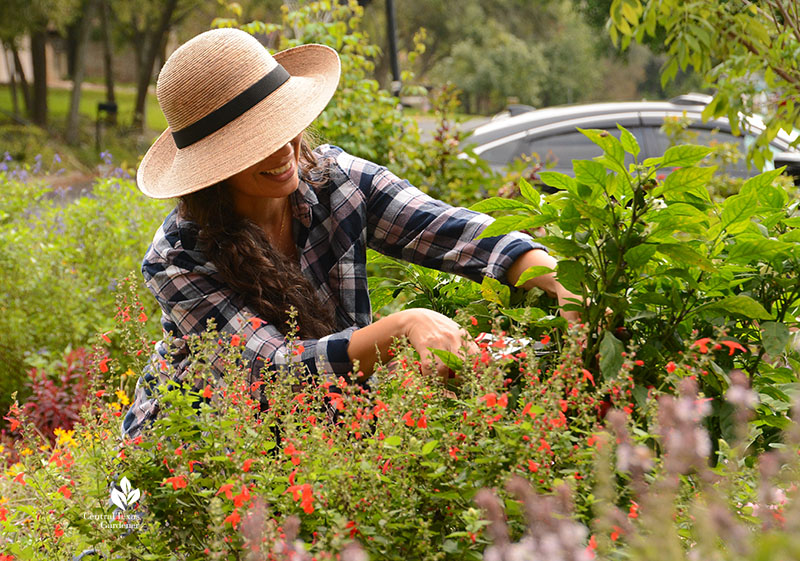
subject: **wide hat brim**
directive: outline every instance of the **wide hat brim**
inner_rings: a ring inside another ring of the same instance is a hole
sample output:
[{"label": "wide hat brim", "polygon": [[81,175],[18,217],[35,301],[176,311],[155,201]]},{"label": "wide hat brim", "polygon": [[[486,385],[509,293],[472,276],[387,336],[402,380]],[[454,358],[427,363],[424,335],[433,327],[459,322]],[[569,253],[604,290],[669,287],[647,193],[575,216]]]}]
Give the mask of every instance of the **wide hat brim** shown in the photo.
[{"label": "wide hat brim", "polygon": [[275,60],[281,64],[291,76],[286,82],[243,114],[212,134],[186,147],[178,150],[169,127],[162,133],[145,154],[137,170],[137,186],[145,194],[158,200],[185,195],[217,183],[259,162],[282,147],[310,125],[324,109],[336,91],[340,75],[340,63],[336,51],[324,45],[309,44],[288,49],[274,55]]}]

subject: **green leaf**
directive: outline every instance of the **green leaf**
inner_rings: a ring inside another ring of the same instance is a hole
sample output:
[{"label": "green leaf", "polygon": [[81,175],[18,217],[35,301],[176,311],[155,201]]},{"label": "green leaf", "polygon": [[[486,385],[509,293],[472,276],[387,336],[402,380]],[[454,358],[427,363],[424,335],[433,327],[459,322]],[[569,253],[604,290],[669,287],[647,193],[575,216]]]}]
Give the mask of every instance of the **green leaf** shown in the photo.
[{"label": "green leaf", "polygon": [[791,248],[791,244],[769,238],[758,237],[742,239],[737,238],[735,243],[729,248],[727,261],[731,263],[747,263],[760,261],[764,262],[768,262],[774,258],[777,254]]},{"label": "green leaf", "polygon": [[517,282],[515,286],[520,286],[529,280],[536,277],[554,272],[550,267],[544,266],[532,266],[523,272]]},{"label": "green leaf", "polygon": [[383,442],[385,446],[391,447],[395,447],[399,446],[402,442],[402,438],[397,435],[393,435],[385,438]]},{"label": "green leaf", "polygon": [[711,167],[689,167],[679,169],[669,174],[660,185],[653,190],[653,196],[663,196],[666,198],[669,196],[690,192],[699,196],[705,200],[710,200],[707,187],[713,176],[717,168],[713,166]]},{"label": "green leaf", "polygon": [[577,130],[586,136],[593,142],[602,148],[604,152],[606,160],[613,165],[609,166],[616,171],[625,172],[625,167],[624,160],[625,156],[625,152],[620,141],[607,131],[595,129],[582,129],[578,127]]},{"label": "green leaf", "polygon": [[422,448],[421,453],[422,456],[426,456],[429,454],[438,446],[439,442],[438,440],[432,440],[425,443]]},{"label": "green leaf", "polygon": [[753,190],[756,194],[766,187],[771,186],[775,179],[781,175],[781,169],[775,169],[760,174],[748,179],[742,186],[740,190],[740,194],[746,194]]},{"label": "green leaf", "polygon": [[550,217],[542,215],[536,215],[527,217],[513,216],[501,216],[497,218],[485,228],[476,239],[482,239],[495,236],[504,235],[514,231],[518,231],[524,229],[534,229],[553,221],[554,219]]},{"label": "green leaf", "polygon": [[441,359],[444,364],[449,368],[453,370],[460,370],[463,366],[463,362],[458,356],[453,353],[449,351],[429,347],[428,350]]},{"label": "green leaf", "polygon": [[514,199],[510,199],[499,197],[492,197],[492,198],[481,200],[469,207],[473,211],[485,213],[501,210],[523,210],[530,211],[535,210],[533,206],[524,202]]},{"label": "green leaf", "polygon": [[578,294],[582,293],[582,283],[585,277],[585,268],[581,262],[569,260],[560,260],[557,265],[556,274],[558,281],[568,290],[574,293]]},{"label": "green leaf", "polygon": [[577,190],[577,183],[575,179],[567,175],[558,172],[544,171],[539,174],[541,180],[544,184],[557,189],[575,193]]},{"label": "green leaf", "polygon": [[733,314],[743,316],[752,319],[764,319],[768,320],[773,318],[760,303],[745,295],[735,295],[696,308],[690,313],[695,313],[702,310],[718,310],[726,313],[726,317]]},{"label": "green leaf", "polygon": [[657,246],[652,244],[642,244],[629,249],[625,252],[624,257],[625,261],[630,268],[637,269],[646,265],[656,252]]},{"label": "green leaf", "polygon": [[750,219],[758,210],[756,193],[751,191],[747,194],[741,194],[735,195],[726,199],[722,206],[723,208],[721,218],[721,228],[725,230],[730,234],[736,234],[745,231],[749,225]]},{"label": "green leaf", "polygon": [[623,344],[610,331],[606,331],[599,348],[600,358],[600,369],[605,379],[613,379],[617,377],[624,360],[622,355],[623,349]]},{"label": "green leaf", "polygon": [[501,283],[500,281],[485,276],[481,284],[481,293],[483,298],[488,301],[493,302],[502,307],[508,307],[510,299],[510,287]]},{"label": "green leaf", "polygon": [[541,193],[532,187],[528,181],[524,178],[521,178],[519,185],[522,196],[533,204],[537,209],[540,205],[541,201]]},{"label": "green leaf", "polygon": [[620,137],[620,141],[624,150],[629,153],[636,157],[640,152],[640,148],[638,142],[633,134],[631,133],[625,128],[619,124],[617,126],[621,132]]},{"label": "green leaf", "polygon": [[787,326],[780,322],[766,322],[761,325],[762,343],[765,351],[774,358],[783,353],[790,338],[790,332]]},{"label": "green leaf", "polygon": [[715,271],[713,264],[705,257],[686,244],[658,244],[657,251],[673,259],[679,266],[684,267],[687,265],[693,265],[699,267],[704,271],[713,272]]},{"label": "green leaf", "polygon": [[574,160],[573,165],[575,173],[575,178],[578,182],[593,186],[604,186],[606,181],[606,170],[604,166],[598,162],[587,160]]},{"label": "green leaf", "polygon": [[554,236],[545,236],[537,240],[548,248],[565,257],[572,257],[580,254],[584,252],[584,249],[573,240]]},{"label": "green leaf", "polygon": [[692,145],[682,145],[669,148],[665,153],[660,167],[687,167],[695,165],[702,160],[711,152],[711,148],[706,146]]}]

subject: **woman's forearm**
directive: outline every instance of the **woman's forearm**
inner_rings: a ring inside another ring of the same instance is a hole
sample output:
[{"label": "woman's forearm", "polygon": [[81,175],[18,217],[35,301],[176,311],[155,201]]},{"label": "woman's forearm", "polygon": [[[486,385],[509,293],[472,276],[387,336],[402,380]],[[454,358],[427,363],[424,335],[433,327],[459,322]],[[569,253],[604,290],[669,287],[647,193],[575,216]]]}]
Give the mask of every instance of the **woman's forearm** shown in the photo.
[{"label": "woman's forearm", "polygon": [[507,277],[509,283],[514,287],[522,274],[528,269],[534,266],[544,266],[553,270],[554,272],[538,276],[528,280],[523,286],[527,290],[537,287],[543,290],[551,296],[556,296],[561,286],[557,280],[555,275],[555,271],[557,264],[557,260],[545,251],[540,249],[533,249],[521,255],[508,270]]}]

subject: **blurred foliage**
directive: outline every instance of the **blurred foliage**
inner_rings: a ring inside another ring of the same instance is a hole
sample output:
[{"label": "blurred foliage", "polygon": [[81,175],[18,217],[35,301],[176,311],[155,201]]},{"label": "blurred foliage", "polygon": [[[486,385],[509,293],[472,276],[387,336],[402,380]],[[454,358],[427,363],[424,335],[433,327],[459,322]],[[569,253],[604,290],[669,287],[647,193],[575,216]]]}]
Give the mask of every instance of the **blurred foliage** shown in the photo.
[{"label": "blurred foliage", "polygon": [[766,115],[766,126],[747,155],[760,169],[771,156],[769,143],[781,129],[791,134],[795,125],[800,122],[800,58],[797,54],[800,43],[800,13],[794,0],[766,0],[756,3],[741,1],[708,1],[654,0],[643,4],[638,0],[614,0],[611,5],[609,29],[613,40],[626,49],[633,41],[641,42],[659,33],[664,33],[664,44],[668,58],[662,70],[662,84],[675,80],[678,71],[691,67],[699,74],[705,76],[707,84],[717,89],[714,99],[704,110],[704,118],[727,116],[734,126],[747,130],[748,125],[743,116],[761,113]]}]

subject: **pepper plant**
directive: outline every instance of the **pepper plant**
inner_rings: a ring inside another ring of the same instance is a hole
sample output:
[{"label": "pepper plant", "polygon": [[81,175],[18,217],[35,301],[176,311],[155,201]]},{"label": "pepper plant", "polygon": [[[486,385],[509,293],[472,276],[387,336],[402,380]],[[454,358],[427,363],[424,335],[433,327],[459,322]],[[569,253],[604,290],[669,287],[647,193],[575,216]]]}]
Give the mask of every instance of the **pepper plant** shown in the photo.
[{"label": "pepper plant", "polygon": [[[521,199],[490,198],[473,205],[474,210],[503,214],[481,234],[485,237],[522,229],[547,228],[547,235],[540,240],[560,258],[556,273],[560,283],[583,299],[568,306],[580,310],[590,336],[582,357],[587,368],[607,378],[615,378],[626,353],[633,351],[649,366],[635,371],[638,402],[643,402],[649,385],[669,390],[672,378],[662,375],[665,367],[671,375],[689,353],[700,354],[709,338],[720,336],[721,341],[707,353],[707,368],[701,374],[705,394],[719,399],[730,384],[725,372],[734,367],[749,373],[762,401],[757,422],[759,444],[765,444],[788,422],[789,392],[795,386],[800,365],[797,349],[790,344],[791,331],[798,327],[800,252],[800,218],[796,191],[781,178],[781,170],[771,170],[745,181],[739,192],[717,203],[708,190],[717,167],[702,165],[712,149],[703,146],[681,145],[668,149],[663,157],[639,160],[640,146],[631,133],[620,126],[619,138],[601,129],[580,131],[603,149],[603,155],[593,160],[574,160],[574,177],[550,171],[540,172],[541,181],[557,191],[545,196],[526,182],[521,182]],[[729,413],[720,399],[709,422],[716,435],[730,435]],[[543,268],[532,268],[519,281],[545,273]],[[634,162],[626,165],[626,153]]]}]

